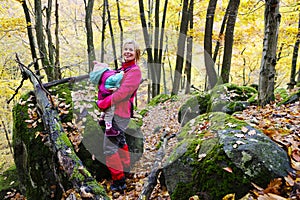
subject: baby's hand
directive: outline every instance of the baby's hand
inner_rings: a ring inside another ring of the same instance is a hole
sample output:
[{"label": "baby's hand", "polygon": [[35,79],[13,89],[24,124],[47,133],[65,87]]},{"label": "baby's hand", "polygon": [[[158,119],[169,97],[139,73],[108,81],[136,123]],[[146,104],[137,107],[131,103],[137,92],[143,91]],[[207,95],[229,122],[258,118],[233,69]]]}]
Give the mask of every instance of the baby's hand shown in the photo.
[{"label": "baby's hand", "polygon": [[113,92],[117,90],[117,88],[109,88],[108,90]]}]

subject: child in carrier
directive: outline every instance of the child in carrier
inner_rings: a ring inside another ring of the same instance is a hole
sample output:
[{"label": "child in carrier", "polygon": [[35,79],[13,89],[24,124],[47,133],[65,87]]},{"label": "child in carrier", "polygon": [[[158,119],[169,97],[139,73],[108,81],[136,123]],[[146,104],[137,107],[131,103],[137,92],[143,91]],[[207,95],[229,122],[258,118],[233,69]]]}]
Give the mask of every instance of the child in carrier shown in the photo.
[{"label": "child in carrier", "polygon": [[[94,61],[94,69],[89,75],[90,80],[93,84],[98,86],[98,100],[102,100],[116,90],[120,85],[120,83],[123,77],[124,71],[118,72],[115,70],[111,70],[107,64],[105,63],[101,63],[97,61]],[[101,112],[100,120],[104,120],[105,124],[105,134],[109,136],[116,135],[118,134],[118,131],[112,128],[112,118],[113,120],[115,106],[114,105]]]}]

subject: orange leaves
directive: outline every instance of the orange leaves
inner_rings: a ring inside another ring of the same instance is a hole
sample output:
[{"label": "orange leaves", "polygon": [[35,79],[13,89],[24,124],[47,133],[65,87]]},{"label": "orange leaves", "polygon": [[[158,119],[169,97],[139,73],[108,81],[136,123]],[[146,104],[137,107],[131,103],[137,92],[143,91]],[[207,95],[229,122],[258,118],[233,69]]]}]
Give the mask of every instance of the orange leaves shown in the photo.
[{"label": "orange leaves", "polygon": [[[237,118],[245,121],[256,128],[261,130],[264,134],[268,136],[280,146],[285,149],[290,159],[291,167],[296,171],[296,175],[289,175],[283,178],[274,179],[269,183],[268,187],[264,189],[254,184],[253,183],[254,188],[252,192],[255,199],[260,200],[285,200],[284,196],[288,196],[291,198],[300,196],[300,152],[299,148],[300,144],[300,105],[299,101],[293,104],[278,106],[275,104],[268,105],[264,108],[252,106],[240,113],[235,115]],[[246,127],[241,128],[242,133],[255,134],[254,132],[248,131]]]}]

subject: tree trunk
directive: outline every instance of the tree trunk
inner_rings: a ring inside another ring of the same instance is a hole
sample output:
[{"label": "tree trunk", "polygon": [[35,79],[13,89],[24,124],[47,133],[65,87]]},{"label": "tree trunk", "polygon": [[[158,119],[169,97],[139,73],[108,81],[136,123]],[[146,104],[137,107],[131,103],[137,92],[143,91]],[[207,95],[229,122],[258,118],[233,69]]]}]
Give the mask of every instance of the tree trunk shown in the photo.
[{"label": "tree trunk", "polygon": [[[227,7],[222,23],[220,30],[218,39],[216,45],[213,56],[213,60],[215,64],[218,56],[221,43],[222,42],[224,41],[224,32],[228,17],[228,7]],[[218,73],[219,75],[219,71],[218,69]]]},{"label": "tree trunk", "polygon": [[[193,36],[194,35],[190,34],[187,39],[187,46],[186,63],[185,69],[186,81],[185,94],[189,94],[190,93],[191,83],[191,68],[192,58],[193,40]],[[189,20],[190,30],[193,34],[193,12],[194,2],[195,1],[191,0],[189,6]]]},{"label": "tree trunk", "polygon": [[[289,89],[293,89],[296,84],[296,79],[295,81],[296,73],[297,61],[299,48],[300,40],[300,13],[299,13],[298,30],[297,38],[295,43],[293,51],[292,64],[291,68],[290,83],[288,84],[289,88]],[[299,76],[300,68],[298,74],[298,78],[299,80]]]},{"label": "tree trunk", "polygon": [[217,0],[210,0],[209,3],[207,10],[206,19],[205,29],[204,44],[204,48],[205,52],[204,53],[205,65],[209,83],[208,88],[211,88],[215,86],[217,82],[217,75],[214,67],[214,63],[212,59],[212,39],[213,25],[215,12]]},{"label": "tree trunk", "polygon": [[108,21],[110,33],[111,38],[112,46],[114,61],[115,69],[118,69],[118,62],[116,52],[115,40],[114,35],[111,19],[110,11],[109,7],[108,0],[106,0],[106,4],[105,2],[106,8],[108,19]]},{"label": "tree trunk", "polygon": [[87,33],[86,32],[87,38],[87,42],[88,60],[89,71],[90,73],[93,69],[93,62],[96,58],[95,53],[93,39],[92,19],[93,8],[94,4],[94,0],[88,0],[87,6],[85,0],[85,9],[86,13],[85,20],[86,29]]},{"label": "tree trunk", "polygon": [[240,0],[230,0],[228,6],[228,19],[226,28],[225,37],[224,53],[222,67],[221,71],[221,75],[223,83],[227,83],[229,82],[229,78],[231,66],[232,50],[234,38],[234,29],[237,15],[240,2]]},{"label": "tree trunk", "polygon": [[60,80],[62,78],[61,74],[60,65],[60,50],[59,33],[59,13],[58,15],[59,7],[58,0],[55,0],[55,22],[56,20],[55,27],[55,37],[56,45],[55,52],[55,80]]},{"label": "tree trunk", "polygon": [[[33,176],[40,176],[45,170],[49,177],[33,177],[31,173],[32,180],[27,180],[34,188],[41,187],[34,184],[40,181],[49,188],[42,186],[40,190],[32,191],[26,191],[31,198],[36,199],[48,199],[52,198],[61,199],[61,197],[55,192],[60,190],[64,193],[72,187],[76,190],[78,195],[82,198],[88,196],[93,199],[109,199],[104,189],[91,175],[77,155],[63,128],[57,109],[53,103],[53,100],[50,94],[32,72],[17,59],[23,77],[28,77],[32,83],[34,88],[34,98],[43,124],[44,130],[36,133],[36,136],[44,136],[43,140],[48,148],[52,154],[52,160],[49,164],[49,153],[46,148],[42,151],[35,154],[41,156],[44,154],[45,158],[42,162],[34,159],[39,158],[29,154],[23,156],[24,162],[25,163],[32,161],[36,163],[35,168],[31,171],[40,170],[40,174],[36,174]],[[14,140],[14,144],[16,148],[15,155],[27,153],[26,147],[24,142],[18,145],[19,140]],[[39,141],[32,141],[30,146],[33,150],[39,145],[35,144]],[[22,123],[17,120],[14,126],[15,130],[14,131],[18,130],[18,126]],[[19,160],[16,164],[17,166],[23,163]],[[22,175],[26,178],[27,174]],[[45,191],[41,190],[44,187]],[[64,174],[62,177],[61,173]],[[36,180],[37,178],[41,180]]]},{"label": "tree trunk", "polygon": [[[48,5],[46,9],[46,33],[48,44],[48,48],[49,56],[48,54],[49,62],[50,66],[54,66],[54,48],[52,40],[51,27],[51,21],[52,5],[52,0],[48,0]],[[55,75],[54,76],[55,78]]]},{"label": "tree trunk", "polygon": [[263,47],[262,59],[260,69],[259,86],[259,90],[258,101],[259,105],[264,106],[274,100],[274,94],[275,78],[276,70],[275,72],[276,60],[276,54],[278,38],[278,34],[280,21],[281,17],[279,11],[279,0],[266,0],[264,19],[265,23]]},{"label": "tree trunk", "polygon": [[118,18],[118,22],[120,30],[120,55],[122,55],[123,43],[124,38],[122,37],[124,37],[123,34],[123,29],[121,16],[121,12],[119,0],[116,0],[117,6]]},{"label": "tree trunk", "polygon": [[182,13],[182,17],[181,22],[179,35],[177,45],[176,65],[174,75],[174,82],[172,90],[172,95],[177,95],[179,91],[179,87],[181,80],[182,72],[184,57],[185,47],[187,30],[188,28],[188,22],[187,24],[188,18],[188,6],[189,2],[188,0],[184,0],[183,3]]},{"label": "tree trunk", "polygon": [[36,47],[35,45],[34,38],[32,30],[32,24],[31,19],[28,8],[26,2],[26,0],[25,0],[22,2],[22,6],[24,11],[27,27],[27,30],[28,36],[30,47],[32,58],[32,59],[34,62],[34,66],[35,72],[37,76],[40,76],[40,72],[39,67],[37,60],[37,55],[35,47]]},{"label": "tree trunk", "polygon": [[42,9],[41,0],[36,0],[34,1],[35,11],[35,20],[36,26],[35,26],[37,41],[39,51],[41,58],[43,68],[44,68],[49,82],[54,80],[54,73],[53,66],[51,66],[49,61],[48,58],[48,54],[46,48],[45,39],[43,31],[43,24]]},{"label": "tree trunk", "polygon": [[[148,76],[151,77],[152,83],[153,81],[153,74],[155,74],[153,67],[153,58],[151,44],[150,36],[148,30],[145,15],[143,0],[139,0],[139,6],[140,16],[143,32],[146,49],[147,55],[147,62]],[[149,82],[148,89],[148,100],[149,102],[150,84]]]},{"label": "tree trunk", "polygon": [[101,52],[100,61],[103,62],[104,62],[104,57],[105,51],[104,44],[105,46],[104,40],[105,42],[105,38],[106,22],[106,0],[103,0],[103,5],[102,20],[102,28],[101,43]]},{"label": "tree trunk", "polygon": [[160,93],[160,84],[161,68],[161,64],[159,61],[159,21],[160,9],[159,11],[160,5],[160,0],[156,0],[155,3],[155,14],[154,19],[155,23],[154,34],[154,63],[153,67],[154,69],[153,71],[155,72],[153,78],[154,80],[152,84],[152,97],[154,97]]}]

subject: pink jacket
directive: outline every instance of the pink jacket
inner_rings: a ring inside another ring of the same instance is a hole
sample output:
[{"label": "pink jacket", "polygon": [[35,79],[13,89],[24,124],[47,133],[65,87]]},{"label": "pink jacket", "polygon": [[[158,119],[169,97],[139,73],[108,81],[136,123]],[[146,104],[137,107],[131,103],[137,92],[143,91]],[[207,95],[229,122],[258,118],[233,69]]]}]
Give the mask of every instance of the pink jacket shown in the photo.
[{"label": "pink jacket", "polygon": [[97,101],[97,104],[100,109],[106,109],[112,105],[115,105],[115,115],[117,115],[120,117],[126,118],[130,118],[130,99],[133,101],[134,96],[138,88],[141,81],[142,76],[141,75],[141,71],[138,65],[136,65],[135,61],[132,61],[127,63],[123,63],[121,68],[124,72],[123,78],[120,84],[120,87],[111,95],[107,97],[103,100]]}]

